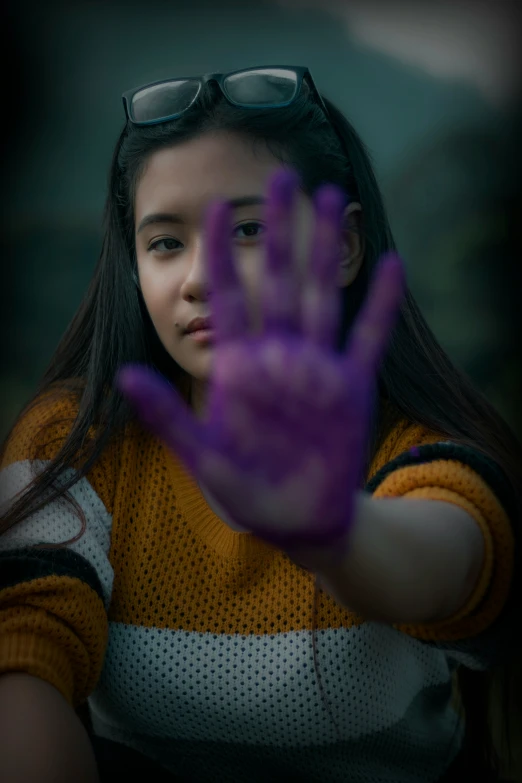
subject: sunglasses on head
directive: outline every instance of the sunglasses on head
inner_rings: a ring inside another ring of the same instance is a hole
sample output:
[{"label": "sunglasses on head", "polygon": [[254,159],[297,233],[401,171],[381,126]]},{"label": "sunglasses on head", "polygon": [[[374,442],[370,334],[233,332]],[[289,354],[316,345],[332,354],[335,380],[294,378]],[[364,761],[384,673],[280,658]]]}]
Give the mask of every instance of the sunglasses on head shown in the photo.
[{"label": "sunglasses on head", "polygon": [[295,66],[262,66],[225,73],[214,73],[191,77],[183,77],[158,81],[126,92],[122,96],[126,117],[132,124],[140,126],[157,124],[178,118],[195,103],[204,85],[209,82],[216,82],[227,101],[236,106],[257,109],[263,108],[272,109],[289,106],[299,96],[304,80],[331,124],[331,118],[307,67]]}]

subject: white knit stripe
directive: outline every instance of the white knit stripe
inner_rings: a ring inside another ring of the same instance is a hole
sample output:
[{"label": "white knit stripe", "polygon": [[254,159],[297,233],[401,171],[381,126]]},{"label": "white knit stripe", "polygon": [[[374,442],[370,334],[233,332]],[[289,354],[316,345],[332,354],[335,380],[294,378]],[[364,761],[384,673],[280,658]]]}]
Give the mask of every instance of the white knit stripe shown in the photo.
[{"label": "white knit stripe", "polygon": [[[112,524],[112,518],[102,501],[86,478],[84,476],[68,491],[81,508],[85,516],[86,528],[80,539],[67,547],[83,557],[93,566],[102,585],[105,605],[108,609],[112,592],[114,574],[108,558]],[[74,537],[81,529],[81,519],[72,505],[62,498],[49,504],[28,518],[15,525],[0,537],[0,551],[8,551],[18,548],[45,543],[61,543]],[[44,461],[34,461],[26,460],[10,464],[0,472],[0,508],[5,512],[18,492],[26,488],[35,475],[43,470],[48,463]],[[72,469],[63,474],[63,480],[67,480],[75,473]]]},{"label": "white knit stripe", "polygon": [[[102,678],[90,703],[99,720],[108,725],[119,726],[126,732],[185,740],[250,743],[277,747],[323,745],[336,741],[337,737],[330,717],[323,706],[314,669],[311,632],[297,632],[260,636],[220,635],[130,626],[110,622],[109,641]],[[390,727],[403,718],[412,702],[423,689],[450,682],[451,673],[444,654],[384,625],[368,622],[362,626],[316,632],[319,668],[328,700],[343,738],[352,740]],[[426,715],[426,725],[417,727],[420,732],[441,731],[441,719],[439,715]],[[454,716],[448,715],[448,725],[454,726]]]}]

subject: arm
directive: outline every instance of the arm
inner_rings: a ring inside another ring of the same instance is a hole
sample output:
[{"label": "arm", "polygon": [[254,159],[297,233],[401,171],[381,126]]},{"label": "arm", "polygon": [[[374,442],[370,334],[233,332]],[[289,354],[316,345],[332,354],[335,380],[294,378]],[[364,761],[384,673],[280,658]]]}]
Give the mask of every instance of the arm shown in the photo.
[{"label": "arm", "polygon": [[341,547],[323,552],[309,549],[293,550],[289,555],[297,562],[317,572],[320,584],[343,605],[368,619],[392,624],[421,623],[446,619],[464,606],[478,579],[484,558],[484,539],[477,522],[459,506],[446,502],[421,499],[375,498],[362,492],[358,498],[356,516],[352,529]]},{"label": "arm", "polygon": [[[72,504],[54,501],[0,534],[0,781],[8,783],[96,783],[97,777],[93,754],[86,732],[74,711],[93,691],[101,673],[108,635],[107,607],[111,597],[113,572],[109,557],[115,463],[112,450],[108,449],[98,463],[95,470],[71,488],[70,493],[82,511],[86,529],[73,547],[55,545],[77,538],[82,519]],[[68,422],[73,421],[78,410],[75,401],[52,399],[49,404],[44,399],[19,421],[8,440],[2,456],[0,476],[0,506],[7,512],[14,499],[55,456],[63,444]]]},{"label": "arm", "polygon": [[99,779],[93,751],[86,731],[71,706],[55,687],[36,677],[23,673],[8,673],[0,676],[0,744],[1,776],[4,783],[98,783]]}]

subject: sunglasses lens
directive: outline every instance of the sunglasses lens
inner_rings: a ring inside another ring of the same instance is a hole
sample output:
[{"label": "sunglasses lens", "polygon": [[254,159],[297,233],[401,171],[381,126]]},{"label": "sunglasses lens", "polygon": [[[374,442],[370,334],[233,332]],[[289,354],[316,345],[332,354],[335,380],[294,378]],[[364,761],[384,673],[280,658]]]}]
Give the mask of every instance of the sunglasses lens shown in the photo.
[{"label": "sunglasses lens", "polygon": [[142,89],[133,96],[130,111],[132,119],[136,122],[158,121],[181,113],[191,105],[197,96],[200,88],[199,80],[180,80],[155,85]]},{"label": "sunglasses lens", "polygon": [[297,89],[297,74],[290,70],[273,68],[263,68],[265,69],[252,70],[230,75],[225,78],[223,86],[228,98],[232,101],[237,103],[260,107],[274,105],[283,104],[293,99]]}]

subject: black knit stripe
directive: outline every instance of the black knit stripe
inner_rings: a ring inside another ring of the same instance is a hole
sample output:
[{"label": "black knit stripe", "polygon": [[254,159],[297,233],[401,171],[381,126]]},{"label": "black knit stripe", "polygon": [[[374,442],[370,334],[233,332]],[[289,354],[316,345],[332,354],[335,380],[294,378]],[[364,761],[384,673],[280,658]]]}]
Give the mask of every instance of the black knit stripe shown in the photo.
[{"label": "black knit stripe", "polygon": [[103,601],[104,597],[102,585],[94,567],[81,555],[67,548],[49,549],[21,548],[0,552],[0,590],[37,579],[53,576],[68,576],[78,579],[91,587]]},{"label": "black knit stripe", "polygon": [[413,448],[402,454],[382,467],[372,479],[365,486],[366,492],[373,493],[391,473],[401,468],[434,462],[442,460],[454,460],[466,465],[479,475],[497,497],[509,516],[515,513],[515,501],[512,490],[504,474],[494,462],[478,451],[449,441],[434,443]]}]

